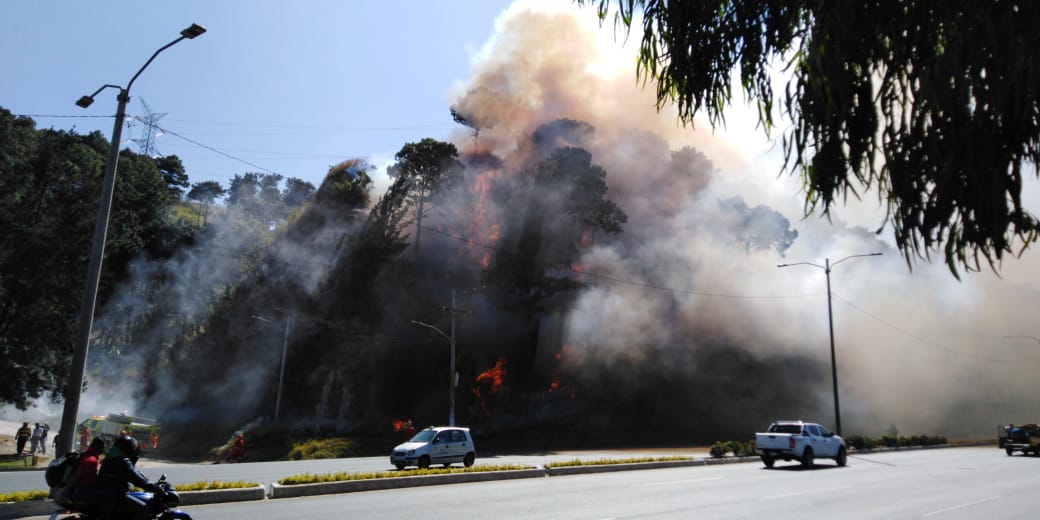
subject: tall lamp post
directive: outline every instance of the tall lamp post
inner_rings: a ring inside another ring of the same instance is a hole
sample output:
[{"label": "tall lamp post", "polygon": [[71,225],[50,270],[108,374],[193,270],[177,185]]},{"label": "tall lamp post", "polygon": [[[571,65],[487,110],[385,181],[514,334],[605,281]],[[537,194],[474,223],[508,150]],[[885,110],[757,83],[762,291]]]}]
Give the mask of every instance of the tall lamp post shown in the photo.
[{"label": "tall lamp post", "polygon": [[59,433],[61,442],[56,448],[57,456],[71,450],[79,404],[97,294],[115,182],[122,128],[124,123],[126,104],[130,101],[129,92],[134,82],[160,52],[185,39],[192,39],[204,33],[206,29],[199,25],[194,24],[180,32],[181,36],[157,50],[131,79],[125,88],[111,84],[105,84],[89,96],[82,96],[75,104],[85,109],[93,103],[94,97],[107,88],[119,89],[117,110],[109,154],[104,175],[84,292],[82,297],[75,341],[69,376],[64,393],[64,407]]},{"label": "tall lamp post", "polygon": [[454,315],[453,313],[452,318],[451,337],[446,334],[437,327],[420,321],[412,320],[411,323],[428,328],[433,330],[449,341],[450,345],[450,370],[449,393],[449,413],[448,426],[455,426],[455,395],[456,373],[455,349],[456,345],[455,338]]},{"label": "tall lamp post", "polygon": [[836,261],[832,264],[829,259],[825,259],[825,265],[820,265],[808,262],[803,262],[788,264],[778,264],[778,268],[800,265],[807,265],[823,269],[826,275],[827,291],[828,315],[830,339],[830,350],[832,365],[832,378],[836,428],[838,436],[842,434],[836,364],[831,291],[830,284],[830,275],[832,267],[846,260],[857,257],[878,256],[883,254],[878,252],[869,254],[851,255]]},{"label": "tall lamp post", "polygon": [[[291,315],[286,317],[283,336],[283,346],[281,356],[281,360],[275,406],[274,415],[274,420],[278,422],[280,415],[280,404],[282,393],[284,379],[284,375],[286,363],[287,345],[291,323]],[[276,326],[279,326],[273,321],[261,316],[253,315],[252,318],[258,320],[266,322]]]}]

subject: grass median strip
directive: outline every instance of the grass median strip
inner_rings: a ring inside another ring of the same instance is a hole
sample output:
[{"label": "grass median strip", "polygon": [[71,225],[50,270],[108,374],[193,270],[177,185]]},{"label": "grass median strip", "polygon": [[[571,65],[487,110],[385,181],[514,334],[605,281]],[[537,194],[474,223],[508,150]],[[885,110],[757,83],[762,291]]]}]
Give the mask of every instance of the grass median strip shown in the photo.
[{"label": "grass median strip", "polygon": [[49,499],[49,491],[32,490],[34,491],[29,491],[6,493],[0,493],[0,503],[9,502],[15,502],[15,503]]},{"label": "grass median strip", "polygon": [[[186,484],[179,484],[173,487],[177,492],[194,491],[237,489],[245,489],[257,487],[260,483],[245,481],[217,481],[202,481]],[[0,493],[0,503],[9,502],[25,502],[43,500],[50,498],[50,492],[45,490],[34,490],[30,491],[7,493]],[[135,491],[140,491],[140,488],[134,488]]]},{"label": "grass median strip", "polygon": [[546,468],[556,468],[582,466],[611,465],[620,464],[629,464],[655,462],[664,462],[685,461],[694,460],[694,457],[680,456],[667,456],[663,457],[642,457],[617,459],[609,458],[605,458],[589,460],[575,459],[569,461],[553,462],[544,464]]},{"label": "grass median strip", "polygon": [[467,468],[435,468],[395,471],[367,472],[351,473],[343,472],[324,474],[313,474],[309,473],[291,476],[280,479],[277,484],[284,485],[293,485],[377,479],[387,479],[403,477],[438,475],[470,473],[522,470],[532,469],[531,466],[523,465],[507,464],[505,465],[479,465]]}]

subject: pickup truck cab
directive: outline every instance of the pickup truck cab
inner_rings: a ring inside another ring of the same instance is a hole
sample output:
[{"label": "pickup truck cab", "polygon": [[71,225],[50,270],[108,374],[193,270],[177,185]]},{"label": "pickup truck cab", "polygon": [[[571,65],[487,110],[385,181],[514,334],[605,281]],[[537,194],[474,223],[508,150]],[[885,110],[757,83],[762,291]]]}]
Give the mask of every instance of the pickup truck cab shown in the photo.
[{"label": "pickup truck cab", "polygon": [[766,432],[756,433],[755,444],[755,453],[761,456],[763,462],[767,468],[772,468],[777,458],[785,461],[798,460],[805,467],[812,467],[816,458],[827,458],[834,459],[839,467],[847,464],[847,450],[843,439],[819,424],[800,421],[777,421],[772,423]]}]

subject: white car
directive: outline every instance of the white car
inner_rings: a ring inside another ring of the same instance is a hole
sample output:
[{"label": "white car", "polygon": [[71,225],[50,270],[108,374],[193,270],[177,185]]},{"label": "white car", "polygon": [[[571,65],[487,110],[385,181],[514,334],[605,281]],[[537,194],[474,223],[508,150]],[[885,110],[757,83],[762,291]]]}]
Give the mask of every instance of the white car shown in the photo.
[{"label": "white car", "polygon": [[467,467],[473,466],[475,459],[475,447],[468,427],[430,427],[416,433],[410,440],[395,447],[390,455],[390,462],[399,470],[409,466],[416,466],[420,468],[427,468],[433,464],[441,464],[447,467],[454,463],[461,463]]}]

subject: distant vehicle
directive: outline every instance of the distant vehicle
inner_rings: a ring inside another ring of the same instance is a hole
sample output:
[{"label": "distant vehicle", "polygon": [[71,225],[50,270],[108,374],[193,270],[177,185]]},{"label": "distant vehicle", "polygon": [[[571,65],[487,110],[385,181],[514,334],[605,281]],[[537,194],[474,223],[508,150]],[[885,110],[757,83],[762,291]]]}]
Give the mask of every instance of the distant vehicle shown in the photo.
[{"label": "distant vehicle", "polygon": [[83,426],[88,429],[90,437],[100,437],[110,443],[125,432],[136,438],[142,447],[153,447],[159,432],[159,425],[157,420],[120,414],[110,414],[106,416],[94,416],[80,423],[78,429],[82,430]]},{"label": "distant vehicle", "polygon": [[1040,427],[1036,424],[1023,424],[1021,425],[1010,424],[998,427],[998,446],[1005,451],[1008,456],[1012,456],[1014,452],[1019,451],[1025,454],[1031,453],[1035,455],[1040,455]]},{"label": "distant vehicle", "polygon": [[454,463],[461,463],[467,467],[472,466],[475,460],[475,447],[468,427],[430,427],[416,433],[410,440],[395,447],[390,455],[390,463],[400,470],[408,466],[415,466],[425,469],[434,464],[442,464],[447,467]]},{"label": "distant vehicle", "polygon": [[834,459],[839,467],[847,464],[847,450],[844,440],[821,425],[799,421],[778,421],[771,424],[765,433],[756,433],[755,446],[755,453],[760,455],[763,462],[767,468],[772,468],[777,458],[785,461],[798,460],[805,467],[813,467],[816,458],[827,458]]}]

